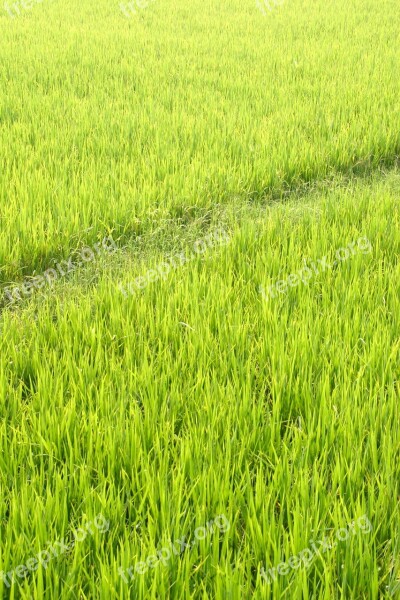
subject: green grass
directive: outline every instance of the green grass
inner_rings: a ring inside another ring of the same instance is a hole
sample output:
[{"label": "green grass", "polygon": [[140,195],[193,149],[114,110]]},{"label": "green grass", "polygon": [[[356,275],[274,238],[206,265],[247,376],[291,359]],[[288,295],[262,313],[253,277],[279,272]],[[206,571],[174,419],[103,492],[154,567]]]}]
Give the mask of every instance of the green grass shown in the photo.
[{"label": "green grass", "polygon": [[[159,243],[143,238],[140,248],[126,248],[93,269],[79,273],[44,290],[15,309],[4,310],[1,344],[1,450],[3,571],[14,568],[75,527],[101,513],[111,522],[108,533],[90,536],[71,553],[50,562],[46,571],[20,581],[16,597],[73,598],[286,598],[384,598],[398,537],[399,391],[399,206],[400,174],[396,170],[364,181],[317,187],[305,199],[272,204],[239,203],[221,212],[206,225],[200,219],[184,230],[168,226],[169,238],[161,231]],[[218,223],[231,232],[230,244],[210,251],[141,290],[135,297],[124,298],[115,286],[119,280],[132,280],[180,249],[189,252],[195,240]],[[362,236],[371,240],[372,253],[362,253],[266,304],[257,288],[297,270],[305,258],[333,257],[335,250]],[[340,529],[366,514],[374,529],[367,536],[359,532],[305,568],[277,578],[274,588],[262,583],[258,570],[278,565],[326,535],[325,528]],[[229,531],[211,534],[184,553],[134,579],[130,588],[116,572],[145,559],[168,542],[187,535],[221,513],[230,523]]]},{"label": "green grass", "polygon": [[[288,1],[263,16],[254,0],[219,3],[196,0],[156,0],[133,19],[125,19],[115,0],[42,1],[12,20],[0,6],[0,141],[2,165],[0,178],[0,600],[216,599],[375,600],[397,598],[386,589],[400,581],[399,505],[400,249],[400,101],[398,32],[400,20],[397,0]],[[21,284],[111,234],[119,247],[12,305],[4,299],[4,287]],[[304,568],[292,569],[267,585],[260,569],[276,568],[344,527],[353,533]],[[72,548],[7,586],[1,574],[18,568],[88,524],[94,530]],[[130,580],[119,574],[183,537],[194,545]],[[260,292],[323,259],[332,266],[266,300]],[[120,289],[176,259],[178,253],[191,258],[126,297]],[[193,253],[196,242],[219,228],[229,233],[229,244],[211,246],[201,255]],[[334,266],[337,250],[367,239],[371,252],[358,251]],[[107,522],[107,530],[92,526],[101,515]],[[206,525],[205,539],[196,541],[195,531]]]},{"label": "green grass", "polygon": [[334,2],[289,0],[264,17],[253,0],[235,0],[224,3],[199,0],[158,0],[133,19],[125,19],[116,0],[43,2],[13,19],[1,8],[0,86],[6,93],[0,94],[0,142],[3,166],[0,172],[0,214],[3,234],[0,238],[1,281],[7,281],[43,268],[53,256],[68,254],[73,240],[93,241],[97,229],[106,227],[130,234],[150,230],[153,219],[179,217],[189,206],[213,208],[216,201],[226,203],[234,197],[262,196],[268,191],[328,177],[339,171],[390,162],[400,148],[400,98],[398,36],[400,21],[397,0],[338,0]]}]

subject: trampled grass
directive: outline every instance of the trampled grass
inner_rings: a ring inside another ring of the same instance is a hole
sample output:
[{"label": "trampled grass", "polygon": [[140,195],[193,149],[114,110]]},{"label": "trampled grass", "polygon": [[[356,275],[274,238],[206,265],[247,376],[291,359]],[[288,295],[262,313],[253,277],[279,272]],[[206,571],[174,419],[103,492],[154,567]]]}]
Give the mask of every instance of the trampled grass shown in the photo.
[{"label": "trampled grass", "polygon": [[[2,569],[9,572],[89,520],[100,514],[109,522],[108,532],[95,531],[68,553],[57,557],[25,579],[15,577],[16,598],[58,598],[390,598],[385,588],[397,578],[394,558],[398,552],[399,444],[399,200],[400,176],[396,170],[385,177],[324,188],[285,203],[239,203],[185,229],[167,223],[156,241],[145,238],[95,266],[95,282],[88,271],[76,273],[3,314],[1,345],[1,474],[3,502],[1,509]],[[131,281],[176,252],[192,253],[194,241],[218,225],[230,233],[230,243],[213,248],[126,298],[116,287],[118,281]],[[299,270],[306,260],[333,259],[336,251],[361,237],[370,241],[371,252],[360,252],[267,302],[258,289]],[[347,528],[352,534],[309,564],[267,583],[260,572],[278,566],[316,542]],[[152,569],[140,564],[182,536],[193,546],[161,559]],[[219,515],[228,526],[208,529],[204,539],[196,539],[194,532]],[[3,583],[4,598],[10,592]],[[133,565],[133,578],[126,572]]]}]

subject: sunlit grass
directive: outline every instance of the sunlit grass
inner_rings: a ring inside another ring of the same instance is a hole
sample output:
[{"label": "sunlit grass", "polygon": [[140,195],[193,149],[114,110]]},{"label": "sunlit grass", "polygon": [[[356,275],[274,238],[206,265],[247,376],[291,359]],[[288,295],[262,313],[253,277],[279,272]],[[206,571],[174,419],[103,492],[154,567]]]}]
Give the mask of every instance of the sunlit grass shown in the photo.
[{"label": "sunlit grass", "polygon": [[[0,294],[0,599],[50,600],[131,598],[185,600],[302,599],[381,600],[400,582],[399,504],[400,248],[399,222],[400,72],[398,0],[286,0],[263,15],[255,1],[156,0],[128,20],[115,0],[42,0],[12,19],[0,5]],[[11,305],[4,295],[5,285],[19,286],[111,235],[119,250],[100,255]],[[281,565],[330,533],[364,517],[371,523],[371,530],[353,535],[305,567],[280,576],[269,586],[260,571]],[[132,578],[120,575],[177,539],[193,541],[196,528],[215,522],[219,514],[230,527],[216,528],[190,548]],[[23,578],[21,566],[100,516],[109,523]],[[209,244],[204,254],[192,251],[218,227],[229,234],[229,244]],[[310,264],[330,264],[293,285],[281,285]],[[357,248],[348,259],[335,263],[338,248]],[[16,572],[12,586],[5,573]],[[178,254],[191,260],[171,262]]]},{"label": "sunlit grass", "polygon": [[[103,267],[96,264],[96,281],[85,271],[37,296],[16,311],[3,311],[0,368],[1,404],[0,451],[2,568],[8,572],[38,552],[47,542],[61,539],[71,528],[101,513],[110,521],[109,531],[76,545],[72,553],[50,562],[47,569],[19,582],[18,597],[69,598],[251,598],[383,598],[389,582],[398,533],[399,393],[399,175],[395,171],[384,178],[313,193],[303,202],[295,200],[271,206],[237,203],[236,210],[222,211],[217,219],[231,232],[230,243],[152,283],[134,297],[125,298],[115,287],[122,275],[131,280],[158,263],[171,251],[190,248],[205,226],[198,222],[164,243],[141,250],[126,248]],[[371,241],[372,253],[360,254],[267,304],[257,287],[296,270],[305,257],[331,256],[337,248],[362,235]],[[262,582],[259,568],[276,566],[326,534],[325,528],[339,529],[365,513],[373,526],[372,532],[343,542],[309,567],[278,578],[273,587]],[[195,529],[221,513],[227,516],[230,530],[207,537],[191,549],[126,584],[117,571],[144,560],[168,542],[193,533]]]},{"label": "sunlit grass", "polygon": [[0,240],[1,281],[7,281],[45,267],[52,256],[69,254],[72,239],[91,244],[98,229],[105,226],[132,233],[151,229],[152,219],[175,217],[189,206],[213,207],[215,203],[231,203],[235,197],[261,197],[272,189],[278,193],[286,186],[330,176],[339,170],[371,168],[399,153],[400,101],[398,36],[400,16],[396,0],[315,1],[289,0],[264,17],[253,1],[157,0],[131,20],[124,17],[116,0],[62,0],[37,4],[14,20],[0,9],[1,44],[0,49],[0,144],[3,152],[0,174],[0,213],[2,229]]}]

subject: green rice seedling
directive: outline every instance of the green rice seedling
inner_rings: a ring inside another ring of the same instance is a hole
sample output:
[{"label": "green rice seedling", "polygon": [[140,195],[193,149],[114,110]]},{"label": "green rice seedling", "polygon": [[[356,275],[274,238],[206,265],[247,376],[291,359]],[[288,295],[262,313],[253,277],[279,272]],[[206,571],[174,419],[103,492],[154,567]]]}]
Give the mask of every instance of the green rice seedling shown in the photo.
[{"label": "green rice seedling", "polygon": [[398,36],[400,16],[394,0],[315,1],[291,0],[262,16],[254,0],[214,3],[197,0],[159,0],[129,20],[122,13],[117,0],[41,2],[12,19],[0,6],[1,55],[0,82],[0,141],[3,167],[0,171],[0,214],[2,226],[0,241],[1,282],[7,282],[45,269],[50,258],[70,255],[72,238],[78,245],[92,245],[104,225],[127,235],[151,230],[151,221],[171,218],[190,207],[213,209],[216,202],[227,204],[237,198],[259,198],[295,186],[346,171],[364,172],[385,163],[392,164],[399,153],[400,104]]},{"label": "green rice seedling", "polygon": [[[155,244],[151,234],[144,235],[140,251],[136,243],[109,257],[107,264],[96,263],[36,295],[15,309],[5,308],[1,315],[0,390],[0,483],[3,502],[0,508],[1,569],[6,574],[101,513],[110,525],[105,534],[97,530],[72,548],[7,587],[0,575],[0,594],[5,598],[194,598],[386,598],[398,536],[399,390],[399,175],[396,170],[367,180],[321,186],[304,198],[276,204],[242,202],[219,213],[218,219],[229,232],[231,241],[125,298],[115,287],[122,277],[131,280],[161,261],[166,253],[189,249],[199,236],[199,222],[172,231]],[[258,287],[295,271],[305,258],[334,257],[336,249],[362,236],[370,240],[372,252],[356,254],[337,268],[321,271],[306,284],[290,287],[271,302],[264,301]],[[195,531],[222,514],[229,525],[197,540]],[[337,545],[308,561],[307,549],[320,546],[325,537]],[[178,539],[192,545],[167,557],[162,549]],[[302,568],[285,569],[291,558],[302,555]],[[156,568],[148,566],[159,551],[162,558]],[[270,585],[262,575],[275,567]],[[133,565],[135,577],[121,577]]]}]

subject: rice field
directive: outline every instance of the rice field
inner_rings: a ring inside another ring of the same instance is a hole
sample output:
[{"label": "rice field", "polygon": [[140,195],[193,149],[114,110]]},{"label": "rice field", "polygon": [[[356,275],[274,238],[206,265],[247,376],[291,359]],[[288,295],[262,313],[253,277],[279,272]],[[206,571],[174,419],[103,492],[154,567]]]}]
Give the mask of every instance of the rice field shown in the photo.
[{"label": "rice field", "polygon": [[176,0],[124,2],[83,0],[32,0],[0,6],[0,148],[0,296],[0,597],[9,600],[130,599],[395,599],[400,597],[400,430],[399,426],[400,372],[400,96],[399,9],[395,0],[263,1],[218,3]]}]

